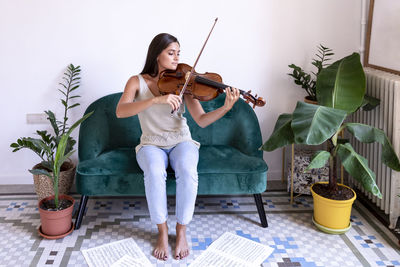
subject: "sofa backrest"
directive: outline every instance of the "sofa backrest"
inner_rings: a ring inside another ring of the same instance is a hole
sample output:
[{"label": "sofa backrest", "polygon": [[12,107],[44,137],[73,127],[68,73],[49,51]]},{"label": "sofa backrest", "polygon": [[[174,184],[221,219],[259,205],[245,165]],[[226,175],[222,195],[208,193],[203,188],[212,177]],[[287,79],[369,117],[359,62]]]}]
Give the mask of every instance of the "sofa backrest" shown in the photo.
[{"label": "sofa backrest", "polygon": [[[139,123],[138,116],[134,116],[127,118],[117,118],[115,114],[117,104],[122,94],[123,93],[115,93],[100,98],[87,107],[85,114],[91,111],[95,112],[81,124],[79,135],[79,160],[84,160],[93,158],[103,152],[117,148],[134,148],[140,141],[141,130]],[[262,152],[258,149],[262,143],[260,127],[256,116],[252,108],[241,99],[240,99],[228,113],[224,117],[212,124],[204,128],[199,127],[192,118],[187,110],[184,115],[187,119],[189,127],[191,131],[193,139],[201,143],[201,145],[229,145],[235,147],[246,154],[254,156],[262,157]],[[213,110],[223,105],[225,96],[221,95],[214,100],[201,103],[205,112]]]}]

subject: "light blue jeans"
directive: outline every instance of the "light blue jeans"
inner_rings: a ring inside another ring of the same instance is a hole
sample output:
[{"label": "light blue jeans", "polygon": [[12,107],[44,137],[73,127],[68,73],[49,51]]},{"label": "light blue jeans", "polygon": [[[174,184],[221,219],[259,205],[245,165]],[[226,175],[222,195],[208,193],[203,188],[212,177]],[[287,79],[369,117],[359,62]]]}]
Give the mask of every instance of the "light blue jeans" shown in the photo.
[{"label": "light blue jeans", "polygon": [[176,218],[178,223],[184,225],[188,224],[191,220],[193,216],[197,193],[198,181],[197,167],[199,155],[198,147],[193,143],[188,141],[180,143],[174,147],[169,149],[164,149],[154,146],[143,146],[137,153],[137,161],[144,174],[144,179],[146,198],[151,219],[153,223],[160,224],[166,222],[168,215],[167,203],[166,184],[168,161],[175,173],[176,181]]}]

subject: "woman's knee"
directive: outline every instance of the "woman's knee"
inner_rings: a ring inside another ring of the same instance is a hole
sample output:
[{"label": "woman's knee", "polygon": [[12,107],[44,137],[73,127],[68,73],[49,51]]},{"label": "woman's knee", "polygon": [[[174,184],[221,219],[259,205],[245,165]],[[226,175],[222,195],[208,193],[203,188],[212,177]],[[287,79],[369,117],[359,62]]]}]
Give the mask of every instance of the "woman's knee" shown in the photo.
[{"label": "woman's knee", "polygon": [[195,168],[191,168],[187,166],[180,166],[182,167],[177,166],[177,167],[175,170],[176,182],[191,182],[197,184],[198,182],[198,176],[197,169]]},{"label": "woman's knee", "polygon": [[145,170],[144,171],[144,176],[145,182],[149,182],[156,183],[165,182],[167,175],[166,170],[163,166],[155,165],[151,165]]}]

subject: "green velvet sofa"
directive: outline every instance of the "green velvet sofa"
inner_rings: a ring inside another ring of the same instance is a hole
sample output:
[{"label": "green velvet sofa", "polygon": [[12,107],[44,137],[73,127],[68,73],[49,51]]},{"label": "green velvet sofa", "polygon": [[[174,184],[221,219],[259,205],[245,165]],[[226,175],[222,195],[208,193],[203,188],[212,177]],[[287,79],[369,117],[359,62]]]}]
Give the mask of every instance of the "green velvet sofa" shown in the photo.
[{"label": "green velvet sofa", "polygon": [[[121,119],[116,117],[115,112],[121,93],[115,93],[103,97],[90,104],[85,113],[94,111],[93,115],[83,122],[80,127],[78,152],[79,156],[76,174],[76,184],[78,193],[82,195],[75,223],[75,230],[80,228],[88,198],[92,196],[145,196],[143,173],[137,163],[134,147],[139,143],[141,132],[137,116]],[[253,194],[257,207],[262,227],[268,226],[260,192],[266,191],[268,166],[263,159],[263,152],[258,149],[262,144],[260,128],[256,115],[250,106],[240,99],[228,113],[221,119],[205,128],[200,128],[194,121],[188,111],[185,114],[193,139],[201,143],[199,154],[198,174],[199,178],[198,189],[198,195],[216,195]],[[224,96],[222,95],[212,101],[200,102],[206,112],[219,107],[224,104]],[[167,195],[175,195],[175,184],[173,171],[169,169],[167,180]]]}]

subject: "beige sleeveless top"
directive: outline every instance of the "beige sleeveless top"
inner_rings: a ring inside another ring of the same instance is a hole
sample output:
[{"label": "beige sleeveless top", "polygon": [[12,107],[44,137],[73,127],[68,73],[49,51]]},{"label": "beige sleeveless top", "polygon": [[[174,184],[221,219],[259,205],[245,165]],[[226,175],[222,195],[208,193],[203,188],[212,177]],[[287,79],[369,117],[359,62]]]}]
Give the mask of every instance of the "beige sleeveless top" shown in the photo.
[{"label": "beige sleeveless top", "polygon": [[[135,149],[137,153],[141,147],[148,145],[152,145],[167,149],[173,147],[179,143],[185,141],[192,141],[198,148],[200,145],[197,141],[192,140],[189,128],[185,117],[183,117],[182,112],[177,112],[171,117],[171,107],[167,104],[156,104],[140,112],[138,115],[142,132],[139,145]],[[155,97],[147,85],[144,79],[141,75],[138,75],[140,87],[139,91],[134,99],[138,101],[149,99]]]}]

